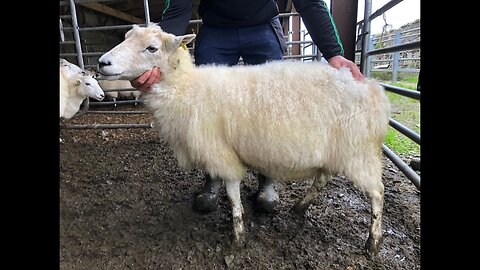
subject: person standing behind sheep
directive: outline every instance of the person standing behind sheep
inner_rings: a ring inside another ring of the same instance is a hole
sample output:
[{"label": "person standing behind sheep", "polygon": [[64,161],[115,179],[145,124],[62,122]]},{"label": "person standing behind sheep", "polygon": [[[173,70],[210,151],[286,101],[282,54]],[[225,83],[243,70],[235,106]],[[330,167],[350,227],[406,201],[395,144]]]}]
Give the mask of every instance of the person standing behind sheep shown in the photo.
[{"label": "person standing behind sheep", "polygon": [[[246,65],[260,64],[274,60],[281,60],[286,52],[287,47],[279,17],[279,10],[275,0],[201,0],[198,11],[203,23],[196,40],[194,55],[196,65],[215,64],[235,66],[241,57]],[[363,76],[356,64],[344,57],[343,47],[330,12],[324,1],[320,0],[293,0],[296,9],[302,18],[314,42],[330,65],[338,69],[342,67],[348,67],[356,80],[363,80]],[[193,9],[194,0],[172,0],[167,2],[159,25],[166,32],[177,35],[185,34]],[[210,212],[216,209],[219,191],[223,180],[205,174],[205,184],[195,200],[194,209],[203,212]],[[258,173],[259,184],[255,204],[258,211],[273,212],[278,202],[278,195],[275,189],[275,180]],[[153,84],[161,81],[161,71],[156,68],[149,70],[131,82],[132,86],[144,92],[150,91]]]}]

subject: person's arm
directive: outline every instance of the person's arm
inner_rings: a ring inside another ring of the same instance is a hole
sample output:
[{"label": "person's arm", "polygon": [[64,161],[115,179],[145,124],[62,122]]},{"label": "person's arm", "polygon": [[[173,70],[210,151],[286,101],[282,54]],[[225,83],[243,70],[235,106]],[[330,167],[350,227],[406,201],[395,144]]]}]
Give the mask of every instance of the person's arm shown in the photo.
[{"label": "person's arm", "polygon": [[322,53],[325,59],[328,60],[332,57],[338,55],[344,55],[343,47],[334,22],[330,12],[328,8],[323,0],[293,0],[294,7],[299,13],[314,42]]},{"label": "person's arm", "polygon": [[358,80],[363,80],[364,78],[356,64],[344,57],[344,52],[342,44],[334,22],[330,12],[328,8],[323,0],[292,0],[296,10],[298,11],[312,39],[330,65],[336,68],[346,67],[349,68],[354,78]]},{"label": "person's arm", "polygon": [[188,23],[192,15],[194,0],[166,0],[165,7],[163,11],[161,19],[159,23],[160,27],[166,32],[176,35],[184,35],[187,29]]}]

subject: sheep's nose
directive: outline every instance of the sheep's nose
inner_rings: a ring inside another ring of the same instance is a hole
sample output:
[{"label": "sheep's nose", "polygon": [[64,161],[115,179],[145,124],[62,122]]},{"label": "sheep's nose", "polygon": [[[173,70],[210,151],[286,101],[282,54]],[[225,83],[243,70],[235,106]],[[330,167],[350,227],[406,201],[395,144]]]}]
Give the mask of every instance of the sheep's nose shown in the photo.
[{"label": "sheep's nose", "polygon": [[106,96],[104,94],[100,94],[100,98],[102,99]]},{"label": "sheep's nose", "polygon": [[105,61],[100,61],[99,64],[99,68],[101,68],[105,66],[110,66],[111,64],[111,62],[110,61],[104,62]]}]

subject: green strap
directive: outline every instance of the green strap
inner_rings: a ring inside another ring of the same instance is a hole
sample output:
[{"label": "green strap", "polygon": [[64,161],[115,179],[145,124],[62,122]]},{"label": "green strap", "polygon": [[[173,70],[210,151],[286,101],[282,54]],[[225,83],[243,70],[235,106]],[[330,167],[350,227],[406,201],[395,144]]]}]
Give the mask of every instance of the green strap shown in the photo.
[{"label": "green strap", "polygon": [[[337,41],[341,48],[341,54],[344,55],[344,50],[343,45],[341,41],[335,24],[332,16],[325,2],[323,1],[322,1],[328,13],[331,23],[333,26],[335,35],[337,39]],[[168,0],[167,0],[168,2],[170,1]]]},{"label": "green strap", "polygon": [[166,12],[168,9],[170,5],[170,0],[166,0],[166,4],[165,8],[162,13],[162,17],[161,20],[163,20]]}]

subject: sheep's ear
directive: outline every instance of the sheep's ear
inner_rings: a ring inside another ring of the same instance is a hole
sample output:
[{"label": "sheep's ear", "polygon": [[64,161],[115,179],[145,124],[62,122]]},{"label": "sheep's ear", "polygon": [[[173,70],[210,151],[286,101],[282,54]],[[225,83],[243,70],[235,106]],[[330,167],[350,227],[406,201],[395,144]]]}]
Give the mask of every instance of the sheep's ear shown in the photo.
[{"label": "sheep's ear", "polygon": [[196,34],[188,34],[186,35],[180,36],[176,36],[174,40],[174,44],[175,48],[176,48],[180,47],[183,42],[185,45],[191,43],[189,42],[193,41],[196,36]]},{"label": "sheep's ear", "polygon": [[140,28],[138,25],[134,24],[132,28],[125,33],[124,39],[127,39],[132,33]]},{"label": "sheep's ear", "polygon": [[76,86],[80,85],[81,83],[81,79],[76,79],[75,82],[74,82]]}]

